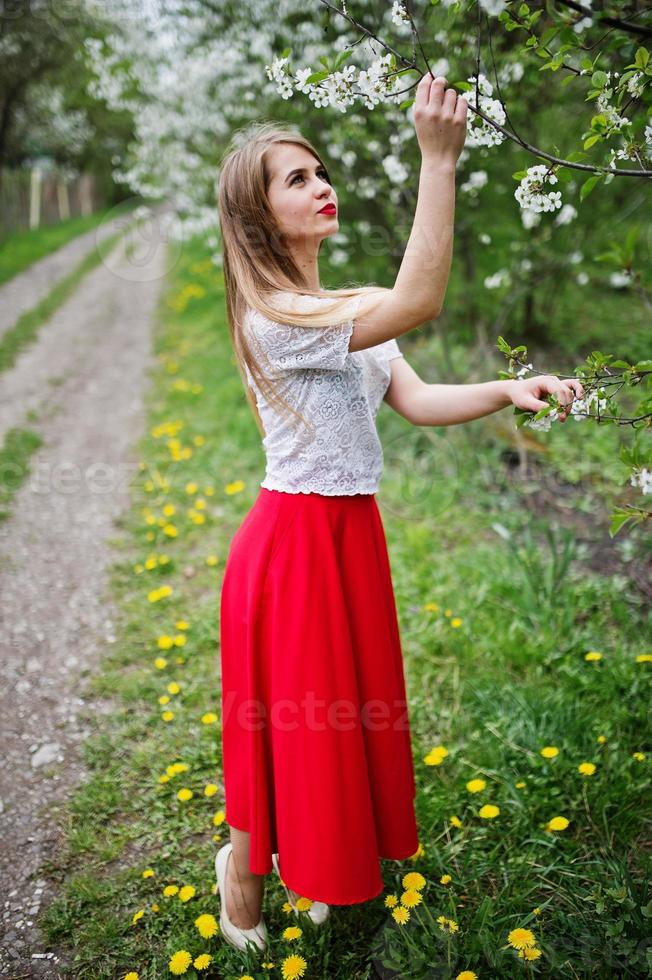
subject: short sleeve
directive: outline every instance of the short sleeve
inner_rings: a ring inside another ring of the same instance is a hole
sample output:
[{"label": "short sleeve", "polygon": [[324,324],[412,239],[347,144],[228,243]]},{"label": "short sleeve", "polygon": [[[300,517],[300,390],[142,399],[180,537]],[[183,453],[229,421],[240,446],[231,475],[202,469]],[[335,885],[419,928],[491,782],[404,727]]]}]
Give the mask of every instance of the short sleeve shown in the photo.
[{"label": "short sleeve", "polygon": [[[262,315],[257,311],[249,310],[247,314],[248,328],[273,369],[280,371],[299,369],[341,370],[349,353],[349,343],[353,328],[353,319],[363,297],[353,297],[349,319],[335,325],[322,328],[303,327],[290,324],[278,323]],[[318,297],[302,297],[300,309],[304,311],[317,308],[322,299]]]},{"label": "short sleeve", "polygon": [[386,360],[390,360],[394,358],[404,356],[399,347],[397,342],[394,338],[385,342],[382,346],[384,347]]}]

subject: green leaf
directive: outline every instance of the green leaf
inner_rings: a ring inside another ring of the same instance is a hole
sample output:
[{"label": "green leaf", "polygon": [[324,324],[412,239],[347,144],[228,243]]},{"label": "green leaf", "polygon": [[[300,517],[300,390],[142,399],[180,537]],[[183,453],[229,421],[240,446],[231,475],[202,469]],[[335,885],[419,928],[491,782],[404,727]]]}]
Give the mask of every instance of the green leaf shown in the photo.
[{"label": "green leaf", "polygon": [[305,81],[310,84],[314,84],[329,77],[330,73],[329,71],[325,71],[321,72],[315,72],[310,75]]},{"label": "green leaf", "polygon": [[292,50],[290,46],[281,53],[280,58],[289,58],[290,55]]},{"label": "green leaf", "polygon": [[639,47],[636,52],[635,59],[635,63],[639,68],[643,69],[647,66],[649,59],[649,51],[643,47]]},{"label": "green leaf", "polygon": [[630,512],[619,509],[611,514],[611,520],[609,530],[610,537],[614,537],[627,521],[631,519],[634,516]]},{"label": "green leaf", "polygon": [[583,201],[591,192],[600,179],[600,175],[593,175],[585,181],[580,190],[580,201]]},{"label": "green leaf", "polygon": [[591,81],[594,86],[598,88],[604,88],[608,80],[608,75],[603,71],[599,70],[594,72],[591,78]]},{"label": "green leaf", "polygon": [[527,176],[527,172],[528,171],[524,170],[522,171],[518,171],[512,174],[513,179],[520,181],[521,180]]},{"label": "green leaf", "polygon": [[583,148],[588,149],[597,142],[602,140],[604,138],[599,134],[594,134],[586,139],[583,143]]}]

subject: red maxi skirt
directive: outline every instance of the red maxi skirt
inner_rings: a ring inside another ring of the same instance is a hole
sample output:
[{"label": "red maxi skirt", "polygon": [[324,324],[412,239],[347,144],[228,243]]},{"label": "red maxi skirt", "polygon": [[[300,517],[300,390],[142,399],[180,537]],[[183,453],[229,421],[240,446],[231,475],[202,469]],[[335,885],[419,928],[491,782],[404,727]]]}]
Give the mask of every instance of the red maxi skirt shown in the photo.
[{"label": "red maxi skirt", "polygon": [[283,881],[295,892],[314,901],[343,906],[373,899],[384,889],[378,858],[405,860],[419,849],[414,802],[416,792],[399,629],[384,530],[374,494],[328,496],[315,493],[290,493],[263,488],[231,541],[223,579],[220,603],[222,741],[226,823],[250,834],[250,871],[261,875],[272,871],[271,854],[278,852]]}]

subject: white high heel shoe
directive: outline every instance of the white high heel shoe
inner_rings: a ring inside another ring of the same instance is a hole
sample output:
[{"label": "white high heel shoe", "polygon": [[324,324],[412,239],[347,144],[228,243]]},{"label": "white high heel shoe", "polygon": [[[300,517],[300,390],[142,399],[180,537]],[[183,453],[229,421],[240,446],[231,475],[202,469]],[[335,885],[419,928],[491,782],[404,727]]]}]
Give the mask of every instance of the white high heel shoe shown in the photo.
[{"label": "white high heel shoe", "polygon": [[[311,920],[316,924],[321,924],[329,917],[330,911],[330,906],[325,903],[317,901],[313,901],[311,906],[307,913]],[[296,905],[291,898],[289,889],[281,877],[279,865],[279,854],[275,852],[272,856],[273,865],[286,892],[287,898],[296,915],[299,915],[299,911]]]},{"label": "white high heel shoe", "polygon": [[228,843],[219,849],[215,859],[215,867],[221,906],[219,923],[224,939],[231,945],[241,950],[246,951],[248,943],[252,943],[260,949],[264,950],[268,940],[267,930],[262,913],[259,923],[255,927],[248,929],[241,929],[234,925],[228,917],[226,903],[226,884],[227,864],[232,852],[232,843]]}]

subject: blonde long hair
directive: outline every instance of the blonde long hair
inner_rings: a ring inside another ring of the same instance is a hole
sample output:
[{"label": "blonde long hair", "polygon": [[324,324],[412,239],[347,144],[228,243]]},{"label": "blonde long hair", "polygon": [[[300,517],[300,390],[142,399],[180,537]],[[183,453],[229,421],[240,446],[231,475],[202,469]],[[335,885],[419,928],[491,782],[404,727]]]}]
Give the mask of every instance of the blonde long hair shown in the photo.
[{"label": "blonde long hair", "polygon": [[[308,425],[305,419],[281,397],[277,387],[263,371],[260,362],[265,360],[263,352],[257,347],[254,353],[244,329],[244,319],[248,307],[277,322],[317,329],[345,321],[352,298],[361,295],[370,297],[369,301],[362,300],[357,316],[376,307],[380,286],[351,286],[329,291],[308,289],[305,277],[294,261],[286,239],[276,222],[267,194],[272,175],[266,153],[276,143],[293,143],[304,147],[324,166],[320,156],[310,141],[291,125],[280,125],[274,122],[255,122],[234,133],[221,161],[217,185],[217,203],[223,253],[223,266],[228,324],[239,372],[261,435],[265,435],[254,394],[249,385],[244,365],[246,364],[256,385],[268,403],[275,406],[282,415],[292,414]],[[327,305],[321,303],[318,310],[307,312],[282,308],[275,297],[273,306],[270,301],[274,292],[335,299]]]}]

